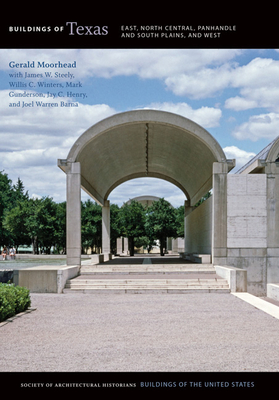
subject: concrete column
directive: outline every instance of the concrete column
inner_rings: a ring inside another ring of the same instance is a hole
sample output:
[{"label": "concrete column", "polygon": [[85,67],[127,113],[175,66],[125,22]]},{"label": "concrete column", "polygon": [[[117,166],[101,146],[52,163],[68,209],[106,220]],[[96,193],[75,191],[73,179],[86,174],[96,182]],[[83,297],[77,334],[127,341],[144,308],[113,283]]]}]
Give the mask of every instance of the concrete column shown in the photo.
[{"label": "concrete column", "polygon": [[117,254],[122,254],[123,250],[123,243],[122,245],[123,241],[123,238],[121,237],[119,238],[117,238]]},{"label": "concrete column", "polygon": [[67,257],[67,265],[81,265],[81,186],[80,163],[76,162],[77,163],[68,163],[67,168],[67,191],[66,224],[66,235]]},{"label": "concrete column", "polygon": [[194,207],[190,206],[190,200],[185,200],[184,205],[184,251],[187,252],[186,243],[186,219],[189,214],[193,211]]},{"label": "concrete column", "polygon": [[126,256],[128,253],[128,239],[129,238],[125,237],[123,239],[123,251]]},{"label": "concrete column", "polygon": [[167,240],[167,251],[172,251],[173,249],[172,242],[173,244],[173,239],[170,237],[168,237]]},{"label": "concrete column", "polygon": [[110,254],[110,201],[106,200],[104,205],[102,208],[102,253],[106,254]]},{"label": "concrete column", "polygon": [[[213,199],[212,208],[213,206],[212,215],[212,263],[221,262],[220,258],[227,258],[227,184],[228,164],[224,162],[214,162],[213,165]],[[225,260],[221,261],[225,263]]]}]

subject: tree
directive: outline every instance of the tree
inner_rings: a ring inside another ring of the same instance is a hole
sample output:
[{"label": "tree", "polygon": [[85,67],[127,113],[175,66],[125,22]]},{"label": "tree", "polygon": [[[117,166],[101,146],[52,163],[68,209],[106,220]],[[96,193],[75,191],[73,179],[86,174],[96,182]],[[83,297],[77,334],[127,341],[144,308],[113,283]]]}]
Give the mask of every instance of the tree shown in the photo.
[{"label": "tree", "polygon": [[51,197],[44,197],[40,199],[35,199],[35,215],[37,219],[37,238],[39,247],[44,249],[47,254],[50,254],[51,247],[56,245],[56,237],[58,229],[57,213],[56,204]]},{"label": "tree", "polygon": [[18,201],[16,206],[10,210],[6,212],[4,222],[4,226],[10,234],[10,240],[9,244],[13,244],[17,249],[19,245],[31,245],[31,237],[30,237],[26,222],[29,215],[28,200],[22,200]]},{"label": "tree", "polygon": [[64,255],[66,252],[66,203],[65,201],[57,204],[56,211],[57,225],[56,240],[56,244],[57,250],[60,254],[61,250]]},{"label": "tree", "polygon": [[11,208],[10,199],[11,201],[12,189],[12,181],[9,179],[7,174],[2,171],[0,171],[0,246],[3,246],[8,244],[10,240],[11,240],[9,231],[5,228],[4,223],[4,219],[6,211]]},{"label": "tree", "polygon": [[147,248],[148,252],[149,253],[154,245],[156,245],[156,244],[155,240],[151,239],[147,236],[141,236],[137,238],[135,238],[135,243],[134,241],[135,247],[139,248],[142,247]]},{"label": "tree", "polygon": [[5,223],[8,228],[13,234],[17,244],[28,244],[31,242],[33,246],[33,254],[39,254],[39,247],[44,248],[47,253],[50,253],[50,248],[56,244],[56,238],[58,227],[56,204],[52,199],[53,198],[45,197],[41,199],[34,199],[32,198],[23,200],[18,202],[16,207],[7,213]]},{"label": "tree", "polygon": [[24,186],[22,181],[18,178],[17,182],[14,186],[6,173],[0,172],[0,245],[9,245],[13,244],[17,247],[21,244],[29,244],[29,240],[23,225],[24,225],[25,208],[24,201],[28,200],[28,192],[24,193]]},{"label": "tree", "polygon": [[24,192],[24,185],[20,178],[18,178],[17,183],[13,185],[12,190],[12,196],[11,200],[12,206],[14,206],[16,205],[18,201],[26,200],[29,198],[28,191]]},{"label": "tree", "polygon": [[92,254],[95,248],[99,249],[101,247],[102,227],[102,210],[101,206],[89,199],[86,201],[81,203],[81,229],[82,247],[84,252],[91,248]]},{"label": "tree", "polygon": [[131,257],[134,256],[134,239],[145,235],[145,216],[146,212],[142,204],[134,200],[129,203],[124,203],[120,210],[120,223],[122,227],[121,231],[121,235],[128,237],[128,244]]},{"label": "tree", "polygon": [[66,245],[66,203],[56,204],[51,198],[47,197],[40,199],[27,199],[26,197],[17,201],[16,206],[6,212],[4,223],[4,226],[10,234],[10,243],[14,244],[17,248],[20,245],[33,245],[33,253],[38,255],[39,247],[49,254],[52,246],[53,246],[60,250],[60,248],[65,249]]},{"label": "tree", "polygon": [[161,256],[164,256],[164,251],[163,251],[166,241],[167,237],[177,237],[177,230],[176,211],[163,197],[157,201],[153,202],[153,204],[147,209],[147,213],[145,226],[146,232],[150,240],[159,239],[160,243],[160,252]]}]

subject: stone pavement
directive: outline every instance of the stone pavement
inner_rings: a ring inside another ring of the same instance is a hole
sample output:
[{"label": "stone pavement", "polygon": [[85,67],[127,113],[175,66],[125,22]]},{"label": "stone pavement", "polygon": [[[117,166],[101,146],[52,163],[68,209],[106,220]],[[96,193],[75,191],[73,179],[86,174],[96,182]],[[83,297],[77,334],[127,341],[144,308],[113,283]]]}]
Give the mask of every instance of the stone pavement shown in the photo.
[{"label": "stone pavement", "polygon": [[279,320],[258,309],[232,294],[196,293],[181,295],[147,294],[143,295],[127,294],[84,294],[72,292],[65,294],[31,294],[32,306],[37,310],[20,317],[0,328],[1,352],[0,371],[39,371],[96,371],[148,371],[176,371],[211,371],[215,372],[224,371],[279,371]]}]

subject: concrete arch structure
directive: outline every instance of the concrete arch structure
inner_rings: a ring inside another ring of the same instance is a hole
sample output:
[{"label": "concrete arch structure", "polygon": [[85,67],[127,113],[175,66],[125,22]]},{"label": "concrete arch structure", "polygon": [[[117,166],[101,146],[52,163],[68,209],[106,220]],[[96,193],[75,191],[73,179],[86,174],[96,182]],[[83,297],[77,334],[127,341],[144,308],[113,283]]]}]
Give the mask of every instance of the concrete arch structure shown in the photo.
[{"label": "concrete arch structure", "polygon": [[[224,194],[225,176],[230,169],[234,167],[232,160],[227,160],[219,143],[203,128],[191,120],[172,113],[154,110],[135,110],[114,115],[95,124],[81,135],[76,141],[70,150],[67,159],[58,161],[58,165],[67,175],[67,265],[79,265],[81,248],[80,231],[80,188],[84,189],[92,198],[102,205],[103,213],[103,253],[110,253],[110,234],[109,195],[114,188],[128,180],[141,177],[150,177],[161,178],[174,184],[184,192],[186,198],[185,205],[185,216],[191,211],[196,202],[212,188],[216,187],[215,204],[218,209],[218,219],[226,210],[221,198]],[[221,248],[223,232],[220,223],[213,224],[215,228],[213,247]],[[217,209],[215,216],[217,222]]]},{"label": "concrete arch structure", "polygon": [[174,184],[181,189],[192,203],[198,201],[212,186],[212,162],[224,162],[226,158],[222,149],[216,140],[202,127],[190,120],[178,115],[167,112],[152,110],[137,110],[117,114],[103,120],[94,125],[82,134],[71,148],[67,158],[67,163],[74,163],[79,162],[81,166],[81,186],[86,191],[98,202],[103,206],[112,190],[125,181],[146,176],[164,179]]}]

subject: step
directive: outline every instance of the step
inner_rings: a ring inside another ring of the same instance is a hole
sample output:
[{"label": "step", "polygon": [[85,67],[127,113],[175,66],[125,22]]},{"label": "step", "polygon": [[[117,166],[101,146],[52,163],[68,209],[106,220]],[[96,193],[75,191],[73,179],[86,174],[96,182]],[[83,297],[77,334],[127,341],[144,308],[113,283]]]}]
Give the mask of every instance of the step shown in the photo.
[{"label": "step", "polygon": [[81,275],[88,274],[110,274],[114,273],[135,274],[161,273],[183,273],[187,274],[195,272],[214,274],[216,273],[215,268],[211,265],[207,266],[201,265],[200,267],[196,265],[161,265],[144,264],[140,265],[112,265],[108,266],[96,265],[85,265],[81,266]]},{"label": "step", "polygon": [[109,285],[122,284],[132,284],[130,283],[137,284],[180,284],[185,285],[196,284],[194,285],[201,284],[208,284],[213,285],[220,284],[224,284],[228,285],[227,281],[221,278],[217,279],[218,278],[210,279],[147,279],[75,279],[67,280],[66,285],[83,285],[87,284],[88,285],[105,284]]},{"label": "step", "polygon": [[93,293],[98,293],[102,291],[109,291],[110,294],[114,291],[124,293],[146,293],[147,291],[151,292],[170,293],[190,293],[197,292],[202,293],[219,292],[226,293],[230,291],[227,281],[224,279],[218,279],[213,279],[134,279],[87,279],[76,279],[68,280],[65,287],[64,292],[75,291],[86,293],[92,292]]},{"label": "step", "polygon": [[218,276],[214,267],[212,264],[192,264],[188,263],[164,264],[153,264],[149,263],[137,264],[124,264],[90,264],[82,265],[79,276],[66,282],[64,293],[76,292],[83,293],[152,293],[230,293],[230,289],[227,280]]},{"label": "step", "polygon": [[226,288],[198,288],[194,287],[190,288],[174,288],[170,287],[162,288],[155,287],[141,288],[128,287],[116,288],[118,287],[102,288],[96,287],[92,288],[69,289],[65,288],[62,293],[68,293],[75,292],[87,294],[117,294],[128,293],[135,294],[158,293],[165,293],[180,294],[203,293],[230,293],[230,289]]}]

